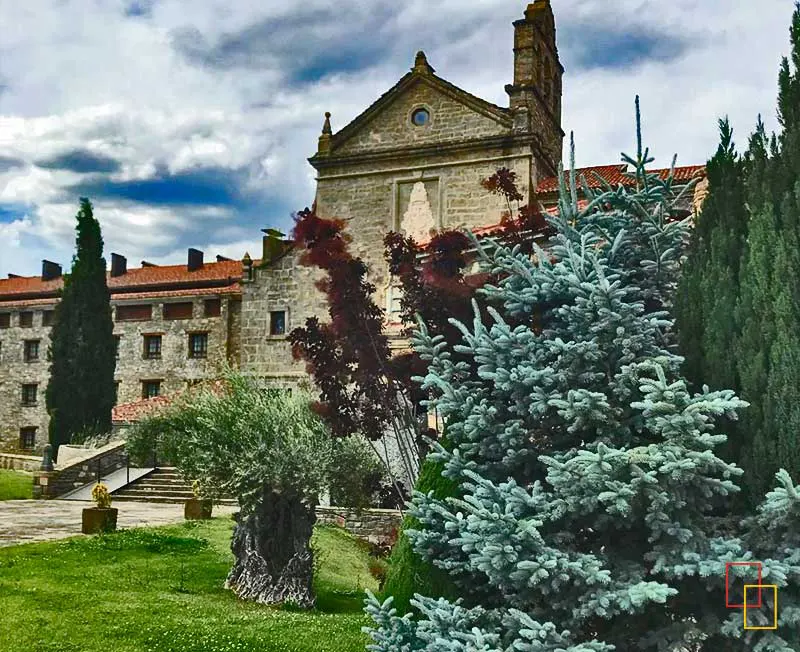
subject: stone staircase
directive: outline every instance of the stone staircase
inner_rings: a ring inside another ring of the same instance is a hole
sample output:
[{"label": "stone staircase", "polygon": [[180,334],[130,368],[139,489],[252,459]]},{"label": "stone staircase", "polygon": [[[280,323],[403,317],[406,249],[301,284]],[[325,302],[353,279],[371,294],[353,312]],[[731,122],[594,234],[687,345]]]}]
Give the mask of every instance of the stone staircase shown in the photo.
[{"label": "stone staircase", "polygon": [[182,503],[193,497],[190,483],[184,480],[177,470],[171,467],[155,468],[151,473],[112,493],[112,500],[117,501],[132,501],[170,503]]},{"label": "stone staircase", "polygon": [[[193,497],[191,484],[185,480],[174,467],[160,467],[155,469],[147,475],[112,493],[112,501],[135,501],[157,503],[182,503]],[[221,499],[215,503],[234,506],[238,503],[232,499]]]}]

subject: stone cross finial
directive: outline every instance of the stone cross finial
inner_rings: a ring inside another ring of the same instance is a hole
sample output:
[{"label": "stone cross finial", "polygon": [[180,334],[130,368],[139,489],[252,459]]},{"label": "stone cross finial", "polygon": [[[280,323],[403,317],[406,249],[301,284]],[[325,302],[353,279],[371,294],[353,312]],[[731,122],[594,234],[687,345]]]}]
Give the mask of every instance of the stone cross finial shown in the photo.
[{"label": "stone cross finial", "polygon": [[414,66],[412,69],[413,72],[424,74],[431,74],[435,72],[434,68],[428,63],[425,53],[422,51],[418,51],[416,55],[415,60]]},{"label": "stone cross finial", "polygon": [[324,155],[329,154],[331,149],[332,131],[330,120],[331,114],[330,112],[325,112],[325,119],[322,130],[322,133],[318,141],[318,155]]}]

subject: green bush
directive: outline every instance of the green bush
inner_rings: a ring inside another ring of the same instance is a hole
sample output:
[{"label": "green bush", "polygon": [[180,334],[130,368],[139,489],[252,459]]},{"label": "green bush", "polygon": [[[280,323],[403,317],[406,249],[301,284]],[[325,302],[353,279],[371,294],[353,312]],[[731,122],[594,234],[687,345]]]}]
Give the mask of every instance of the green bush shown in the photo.
[{"label": "green bush", "polygon": [[[410,602],[415,593],[433,597],[457,598],[457,591],[452,581],[446,572],[422,560],[414,551],[405,531],[418,528],[419,524],[412,516],[406,516],[403,521],[399,538],[393,549],[389,559],[389,566],[382,594],[384,598],[393,596],[393,605],[401,615],[411,609]],[[443,464],[427,458],[422,466],[415,490],[425,494],[431,491],[436,498],[442,499],[458,496],[458,485],[442,475]],[[441,443],[446,446],[444,439]]]},{"label": "green bush", "polygon": [[330,471],[330,501],[334,506],[365,508],[373,504],[387,474],[384,466],[369,443],[360,436],[352,436],[333,441],[331,472]]}]

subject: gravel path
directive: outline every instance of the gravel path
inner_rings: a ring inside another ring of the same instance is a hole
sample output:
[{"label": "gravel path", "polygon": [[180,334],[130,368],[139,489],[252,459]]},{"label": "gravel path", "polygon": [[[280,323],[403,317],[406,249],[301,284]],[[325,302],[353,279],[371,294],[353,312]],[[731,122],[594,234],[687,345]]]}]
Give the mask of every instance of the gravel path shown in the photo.
[{"label": "gravel path", "polygon": [[[38,541],[52,540],[81,535],[81,516],[83,508],[93,506],[92,502],[57,500],[12,500],[0,502],[0,547]],[[118,518],[118,528],[165,525],[184,521],[182,504],[167,504],[121,501],[112,505],[119,509]],[[233,514],[238,508],[227,506],[214,506],[214,516]]]}]

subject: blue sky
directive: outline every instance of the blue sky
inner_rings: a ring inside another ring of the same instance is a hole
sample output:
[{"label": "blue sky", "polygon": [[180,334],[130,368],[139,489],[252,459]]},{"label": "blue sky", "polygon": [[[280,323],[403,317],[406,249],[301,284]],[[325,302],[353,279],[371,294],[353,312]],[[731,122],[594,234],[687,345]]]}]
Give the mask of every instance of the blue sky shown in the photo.
[{"label": "blue sky", "polygon": [[[442,77],[490,101],[507,106],[504,85],[512,81],[512,21],[521,17],[527,3],[514,0],[367,0],[336,3],[331,0],[288,1],[193,0],[189,12],[185,0],[30,0],[0,3],[0,24],[14,26],[0,34],[0,274],[38,274],[42,257],[69,264],[78,196],[89,195],[103,227],[107,255],[114,250],[132,261],[182,262],[188,246],[237,258],[258,251],[261,227],[290,228],[291,213],[313,202],[314,174],[306,159],[314,153],[325,110],[331,112],[334,131],[340,129],[407,72],[420,48]],[[662,166],[677,152],[680,164],[703,163],[717,146],[716,119],[728,113],[741,144],[761,112],[769,129],[775,128],[776,79],[780,57],[787,53],[792,0],[741,2],[730,0],[553,0],[564,76],[563,128],[575,131],[578,165],[615,163],[633,144],[633,98],[641,94],[646,140]]]}]

